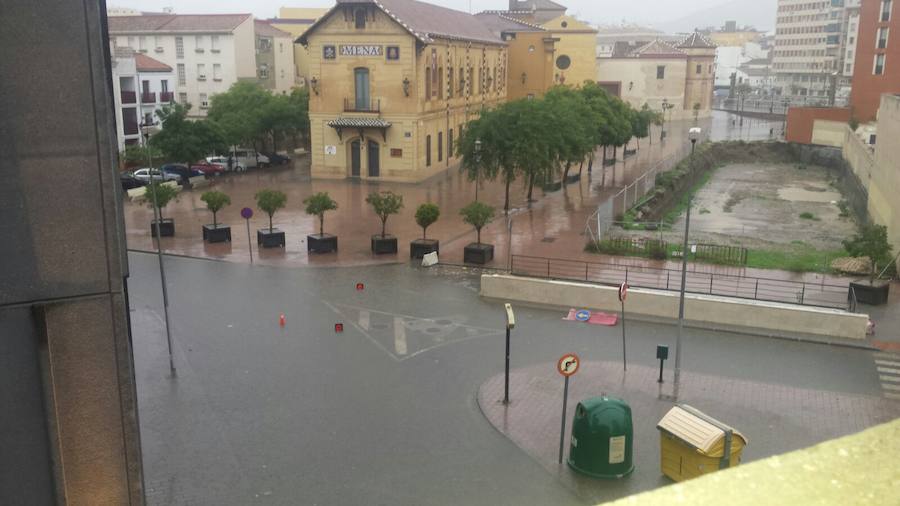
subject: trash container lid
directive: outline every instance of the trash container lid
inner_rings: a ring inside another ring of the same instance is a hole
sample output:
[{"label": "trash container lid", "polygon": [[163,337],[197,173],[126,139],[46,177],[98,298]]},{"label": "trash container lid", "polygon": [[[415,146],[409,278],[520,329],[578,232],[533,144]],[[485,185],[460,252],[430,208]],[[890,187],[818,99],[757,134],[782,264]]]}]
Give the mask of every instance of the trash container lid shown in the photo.
[{"label": "trash container lid", "polygon": [[[674,406],[658,423],[657,428],[669,433],[693,447],[706,456],[715,457],[720,457],[724,456],[725,427],[731,428],[717,421],[718,425],[707,420],[715,420],[710,417],[703,418],[679,406]],[[732,454],[741,450],[748,442],[746,437],[732,428]]]}]

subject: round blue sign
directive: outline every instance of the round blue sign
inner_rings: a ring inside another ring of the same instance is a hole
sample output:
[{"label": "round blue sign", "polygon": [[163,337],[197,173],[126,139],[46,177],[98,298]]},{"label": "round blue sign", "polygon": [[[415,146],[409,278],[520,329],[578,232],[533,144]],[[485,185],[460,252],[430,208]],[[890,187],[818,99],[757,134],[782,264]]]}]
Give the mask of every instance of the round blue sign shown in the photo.
[{"label": "round blue sign", "polygon": [[579,310],[575,315],[575,319],[579,321],[585,322],[589,320],[591,315],[591,313],[587,310]]},{"label": "round blue sign", "polygon": [[241,210],[241,215],[244,219],[248,219],[248,220],[253,216],[253,212],[251,208],[247,207],[246,207]]}]

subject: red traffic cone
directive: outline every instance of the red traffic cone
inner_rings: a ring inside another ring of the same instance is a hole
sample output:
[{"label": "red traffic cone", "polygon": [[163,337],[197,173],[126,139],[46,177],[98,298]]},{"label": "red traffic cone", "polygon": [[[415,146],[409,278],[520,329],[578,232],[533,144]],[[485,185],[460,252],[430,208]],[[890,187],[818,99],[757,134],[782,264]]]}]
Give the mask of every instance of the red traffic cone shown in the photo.
[{"label": "red traffic cone", "polygon": [[282,313],[280,314],[279,323],[281,327],[282,325],[282,327],[286,325],[286,318],[284,313]]}]

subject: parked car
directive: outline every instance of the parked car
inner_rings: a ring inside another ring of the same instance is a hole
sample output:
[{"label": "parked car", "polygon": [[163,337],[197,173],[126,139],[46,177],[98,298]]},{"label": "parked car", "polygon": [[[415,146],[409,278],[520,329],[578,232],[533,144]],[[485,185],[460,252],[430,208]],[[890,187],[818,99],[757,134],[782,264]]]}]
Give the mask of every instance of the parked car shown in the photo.
[{"label": "parked car", "polygon": [[221,156],[211,156],[206,158],[206,161],[209,163],[220,165],[224,167],[226,171],[229,170],[233,171],[242,172],[246,170],[246,166],[239,162],[235,162],[229,163],[229,157]]},{"label": "parked car", "polygon": [[284,165],[290,163],[291,159],[289,156],[276,153],[266,153],[265,155],[269,160],[271,165]]},{"label": "parked car", "polygon": [[125,191],[136,188],[145,186],[146,182],[139,180],[141,179],[136,178],[133,172],[124,172],[120,174],[120,180],[122,188]]},{"label": "parked car", "polygon": [[216,163],[212,163],[206,160],[200,160],[190,166],[191,170],[195,170],[201,172],[208,177],[223,174],[226,169],[226,165]]},{"label": "parked car", "polygon": [[178,176],[178,180],[182,183],[186,183],[191,177],[202,176],[205,174],[198,170],[193,170],[187,166],[182,164],[166,164],[160,167],[165,174],[174,174]]},{"label": "parked car", "polygon": [[178,181],[182,178],[178,174],[160,171],[159,169],[143,168],[134,171],[134,177],[139,180],[145,183],[149,182],[151,178],[155,181]]},{"label": "parked car", "polygon": [[236,160],[238,164],[242,165],[247,168],[262,168],[270,166],[271,163],[268,157],[259,153],[252,149],[242,148],[234,148],[230,154]]}]

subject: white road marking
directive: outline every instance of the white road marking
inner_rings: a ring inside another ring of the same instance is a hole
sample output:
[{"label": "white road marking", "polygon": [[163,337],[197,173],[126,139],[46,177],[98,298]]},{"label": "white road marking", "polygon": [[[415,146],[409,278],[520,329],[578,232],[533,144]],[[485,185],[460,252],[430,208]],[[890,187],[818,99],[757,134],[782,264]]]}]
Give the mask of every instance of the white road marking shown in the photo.
[{"label": "white road marking", "polygon": [[900,362],[895,361],[881,360],[875,359],[875,363],[879,365],[893,367],[900,367]]},{"label": "white road marking", "polygon": [[895,391],[900,392],[900,385],[886,384],[882,384],[882,388],[885,390]]},{"label": "white road marking", "polygon": [[370,323],[370,313],[367,311],[360,311],[359,316],[359,326],[368,332]]},{"label": "white road marking", "polygon": [[873,357],[878,358],[891,359],[896,360],[900,360],[900,354],[884,352],[878,351],[880,352],[873,352]]},{"label": "white road marking", "polygon": [[[401,360],[383,345],[371,336],[367,331],[363,329],[355,322],[351,321],[350,325],[357,329],[361,333],[378,348],[385,352],[391,359],[397,362]],[[328,301],[322,300],[322,303],[330,309],[336,314],[340,316],[344,316],[342,312]]]},{"label": "white road marking", "polygon": [[879,375],[879,380],[883,382],[898,383],[900,383],[900,376],[891,376]]},{"label": "white road marking", "polygon": [[394,317],[394,338],[395,336],[394,344],[396,353],[401,356],[407,354],[407,339],[403,319],[399,317]]},{"label": "white road marking", "polygon": [[884,395],[885,398],[896,400],[900,400],[900,394],[886,393]]},{"label": "white road marking", "polygon": [[881,367],[876,367],[877,371],[881,373],[894,374],[900,374],[900,369],[896,369]]}]

